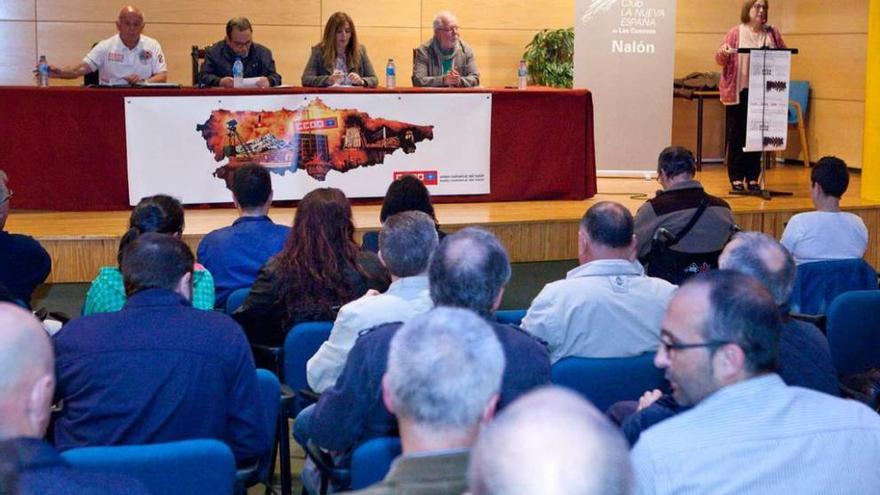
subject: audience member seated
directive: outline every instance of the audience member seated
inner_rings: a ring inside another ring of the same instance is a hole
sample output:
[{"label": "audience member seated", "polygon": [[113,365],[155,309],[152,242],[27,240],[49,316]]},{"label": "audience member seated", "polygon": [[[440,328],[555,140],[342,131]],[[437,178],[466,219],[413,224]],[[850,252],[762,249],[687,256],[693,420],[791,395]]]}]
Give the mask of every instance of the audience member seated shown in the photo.
[{"label": "audience member seated", "polygon": [[723,200],[706,193],[700,183],[694,178],[696,171],[694,155],[684,147],[672,146],[663,150],[658,157],[658,179],[663,189],[639,208],[635,216],[635,230],[638,258],[645,263],[649,275],[658,274],[662,268],[648,263],[652,248],[652,242],[659,229],[664,229],[673,237],[679,236],[696,217],[696,222],[670,250],[674,253],[685,253],[690,255],[711,254],[706,260],[695,256],[697,263],[691,268],[691,272],[701,272],[713,268],[717,261],[717,253],[721,251],[733,232],[735,225],[730,206]]},{"label": "audience member seated", "polygon": [[[50,409],[55,385],[52,347],[48,337],[37,319],[27,311],[13,304],[0,303],[0,361],[3,370],[0,374],[0,466],[6,472],[0,473],[0,493],[28,495],[51,494],[74,494],[93,495],[111,493],[148,494],[147,490],[138,482],[120,476],[78,472],[62,459],[52,447],[42,441],[51,415]],[[8,480],[12,475],[18,480]]]},{"label": "audience member seated", "polygon": [[371,487],[354,493],[365,495],[396,494],[462,494],[467,488],[466,477],[469,451],[482,424],[491,419],[497,404],[505,362],[504,353],[496,335],[486,320],[468,310],[439,307],[403,325],[391,340],[386,371],[381,384],[383,403],[397,417],[403,454],[394,461],[385,479]]},{"label": "audience member seated", "polygon": [[631,453],[636,476],[637,494],[701,493],[726,494],[761,493],[877,493],[880,489],[880,473],[875,464],[880,451],[880,417],[864,404],[799,387],[787,386],[774,371],[782,322],[774,297],[754,277],[720,269],[689,279],[673,297],[663,323],[663,340],[654,363],[666,370],[677,403],[695,407],[644,432]]},{"label": "audience member seated", "polygon": [[101,85],[131,85],[144,82],[151,83],[165,82],[167,77],[167,66],[161,46],[155,39],[142,35],[145,24],[142,12],[134,6],[126,6],[120,12],[116,22],[117,34],[96,44],[79,64],[66,67],[49,66],[49,76],[54,78],[75,79],[98,70],[99,81]]},{"label": "audience member seated", "polygon": [[388,322],[404,322],[431,309],[433,305],[430,297],[427,270],[430,259],[438,244],[436,229],[433,219],[424,213],[416,211],[406,211],[390,217],[384,222],[379,241],[379,259],[389,272],[392,282],[387,291],[381,294],[372,291],[340,308],[329,338],[307,363],[307,377],[310,388],[320,393],[333,386],[342,371],[349,353],[360,331]]},{"label": "audience member seated", "polygon": [[10,211],[10,204],[13,193],[8,187],[6,174],[0,169],[0,250],[3,254],[0,258],[0,285],[4,286],[18,303],[30,308],[31,297],[34,291],[49,275],[51,268],[51,260],[45,249],[33,237],[6,232],[5,227]]},{"label": "audience member seated", "polygon": [[[162,194],[143,198],[133,210],[130,216],[128,231],[121,237],[117,257],[117,261],[121,267],[123,253],[128,245],[143,234],[153,232],[172,235],[180,239],[184,228],[184,209],[177,199]],[[97,313],[118,311],[126,304],[127,291],[123,283],[123,276],[119,267],[107,266],[101,268],[97,277],[93,280],[87,293],[83,309],[83,316]],[[214,309],[214,283],[212,275],[197,263],[193,278],[194,291],[191,299],[193,308],[209,310]]]},{"label": "audience member seated", "polygon": [[251,462],[267,450],[263,430],[264,413],[258,398],[256,373],[251,352],[244,334],[231,318],[219,312],[195,310],[191,304],[194,257],[188,246],[175,236],[151,233],[139,237],[124,250],[121,269],[129,298],[122,311],[87,316],[72,320],[54,337],[58,385],[57,398],[63,401],[63,408],[56,417],[54,430],[56,446],[61,450],[89,446],[148,444],[198,438],[213,438],[226,442],[241,465]]},{"label": "audience member seated", "polygon": [[233,68],[236,61],[241,59],[243,66],[243,77],[256,87],[265,88],[281,85],[282,76],[277,73],[271,50],[260,44],[252,42],[253,29],[249,20],[244,17],[236,17],[229,20],[226,25],[226,37],[205,49],[205,60],[198,76],[199,84],[203,86],[218,86],[228,88],[234,87]]},{"label": "audience member seated", "polygon": [[199,244],[197,252],[198,259],[213,276],[216,294],[215,307],[224,307],[227,298],[235,290],[252,286],[260,269],[270,258],[281,250],[290,231],[289,227],[275,224],[268,216],[273,194],[270,173],[265,167],[252,164],[237,169],[234,173],[231,187],[235,206],[240,211],[240,216],[232,225],[208,233]]},{"label": "audience member seated", "polygon": [[[380,222],[384,224],[387,218],[401,212],[414,210],[422,212],[430,216],[434,221],[440,242],[446,235],[440,228],[431,199],[429,191],[422,181],[413,175],[405,175],[391,182],[386,192],[380,213]],[[378,249],[378,234],[374,231],[364,233],[362,248],[376,252]]]},{"label": "audience member seated", "polygon": [[[723,251],[719,260],[720,268],[750,275],[763,283],[766,289],[770,292],[783,315],[783,324],[779,341],[778,364],[776,372],[786,384],[808,388],[835,396],[840,395],[836,371],[832,362],[828,342],[819,329],[812,324],[791,318],[787,314],[787,304],[794,284],[796,268],[793,258],[784,247],[771,237],[758,232],[742,232],[735,235]],[[660,391],[652,391],[645,394],[640,402],[641,410],[624,421],[622,417],[636,409],[637,403],[615,405],[611,414],[623,423],[623,430],[631,444],[635,443],[642,431],[661,421],[687,409],[668,395],[661,396]]]},{"label": "audience member seated", "polygon": [[645,275],[643,267],[635,258],[635,238],[633,234],[633,217],[625,207],[615,202],[599,202],[589,208],[581,220],[578,235],[578,256],[581,266],[569,271],[565,279],[547,284],[534,300],[522,322],[523,329],[548,343],[552,364],[568,356],[587,357],[625,357],[655,351],[659,342],[660,324],[667,305],[676,287],[667,281]]},{"label": "audience member seated", "polygon": [[374,253],[361,251],[353,240],[354,228],[350,203],[340,190],[333,188],[319,188],[308,193],[297,206],[293,227],[282,251],[267,262],[261,269],[247,298],[233,316],[242,326],[252,344],[282,346],[287,333],[294,324],[305,321],[334,320],[337,312],[342,305],[362,296],[371,288],[383,292],[389,287],[388,274]]},{"label": "audience member seated", "polygon": [[437,14],[433,21],[433,35],[432,39],[416,48],[414,54],[412,81],[414,87],[472,87],[479,86],[479,72],[476,65],[474,53],[470,46],[461,41],[459,35],[460,30],[457,18],[450,11],[444,11]]},{"label": "audience member seated", "polygon": [[[487,319],[501,343],[506,359],[499,404],[502,408],[527,391],[549,382],[550,370],[548,353],[543,343],[516,327],[495,322],[492,315],[499,305],[511,271],[506,252],[500,243],[491,233],[475,228],[466,228],[449,236],[442,242],[432,258],[429,269],[429,282],[431,297],[435,305],[469,309]],[[393,323],[377,327],[360,335],[350,353],[340,377],[334,387],[324,392],[316,405],[303,411],[297,418],[294,426],[297,439],[301,441],[311,438],[317,446],[342,453],[371,438],[396,434],[395,419],[380,401],[379,384],[386,368],[389,343],[401,324]]]},{"label": "audience member seated", "polygon": [[350,16],[343,12],[336,12],[330,16],[326,24],[321,42],[312,47],[310,56],[302,75],[301,80],[303,87],[350,86],[377,87],[378,79],[367,53],[365,46],[359,43],[354,23]]},{"label": "audience member seated", "polygon": [[576,394],[560,387],[545,387],[527,394],[516,401],[480,432],[470,456],[469,483],[471,495],[629,495],[632,483],[632,470],[627,446],[620,434],[593,406]]},{"label": "audience member seated", "polygon": [[811,172],[811,199],[817,211],[795,214],[788,222],[782,235],[781,242],[792,253],[797,264],[827,260],[863,258],[868,242],[868,231],[862,219],[856,214],[840,211],[840,199],[848,188],[849,176],[846,163],[837,157],[827,156],[820,159]]}]

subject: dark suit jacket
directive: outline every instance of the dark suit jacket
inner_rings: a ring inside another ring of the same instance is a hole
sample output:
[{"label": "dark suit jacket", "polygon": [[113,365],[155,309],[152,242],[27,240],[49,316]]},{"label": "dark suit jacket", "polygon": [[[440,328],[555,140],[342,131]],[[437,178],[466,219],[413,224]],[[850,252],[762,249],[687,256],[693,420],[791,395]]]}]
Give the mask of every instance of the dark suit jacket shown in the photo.
[{"label": "dark suit jacket", "polygon": [[[205,61],[199,73],[198,80],[201,85],[208,86],[219,86],[222,77],[232,77],[233,64],[239,56],[229,48],[224,39],[211,46],[205,50]],[[242,58],[245,78],[260,77],[267,77],[271,86],[277,86],[281,84],[282,78],[276,71],[275,64],[271,50],[260,44],[253,43],[247,57]]]}]

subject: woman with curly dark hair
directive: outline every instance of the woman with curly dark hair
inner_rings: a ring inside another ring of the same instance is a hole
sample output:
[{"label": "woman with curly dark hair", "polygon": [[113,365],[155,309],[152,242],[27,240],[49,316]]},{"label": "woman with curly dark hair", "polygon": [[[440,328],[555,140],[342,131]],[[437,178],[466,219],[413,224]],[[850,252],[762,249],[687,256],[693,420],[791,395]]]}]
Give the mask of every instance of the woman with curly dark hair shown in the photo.
[{"label": "woman with curly dark hair", "polygon": [[267,262],[262,268],[247,298],[233,316],[242,326],[252,344],[282,346],[287,333],[294,324],[305,321],[333,320],[340,306],[361,296],[369,289],[386,290],[390,282],[387,272],[375,254],[361,251],[353,240],[354,228],[350,203],[340,190],[333,188],[315,189],[307,194],[297,207],[293,227],[282,251]]}]

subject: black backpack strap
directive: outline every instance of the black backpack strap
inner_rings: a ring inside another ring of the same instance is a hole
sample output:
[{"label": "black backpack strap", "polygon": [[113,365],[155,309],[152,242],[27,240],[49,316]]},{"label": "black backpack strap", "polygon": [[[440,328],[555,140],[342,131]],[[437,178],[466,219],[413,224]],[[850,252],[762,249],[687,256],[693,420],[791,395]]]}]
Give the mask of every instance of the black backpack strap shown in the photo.
[{"label": "black backpack strap", "polygon": [[708,199],[704,197],[701,202],[697,210],[685,226],[666,247],[670,247],[675,245],[686,236],[695,225],[707,208],[709,203]]}]

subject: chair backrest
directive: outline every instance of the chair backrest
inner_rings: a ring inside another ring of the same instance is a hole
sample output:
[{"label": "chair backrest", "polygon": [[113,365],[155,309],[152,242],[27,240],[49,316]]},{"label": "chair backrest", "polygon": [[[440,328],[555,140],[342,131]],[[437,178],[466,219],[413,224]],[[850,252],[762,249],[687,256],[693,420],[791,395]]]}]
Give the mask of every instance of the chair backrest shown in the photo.
[{"label": "chair backrest", "polygon": [[517,326],[521,324],[522,320],[526,314],[526,309],[516,309],[514,310],[500,310],[495,312],[495,317],[497,322],[504,324],[509,324]]},{"label": "chair backrest", "polygon": [[386,476],[394,459],[401,454],[401,440],[397,437],[379,437],[367,441],[356,448],[352,454],[351,467],[351,490],[358,490],[379,482]]},{"label": "chair backrest", "polygon": [[[801,108],[804,120],[808,120],[808,109],[810,88],[809,81],[801,81],[791,80],[789,87],[789,100],[792,101],[797,102]],[[797,123],[797,115],[793,106],[789,104],[788,115],[788,123],[793,125]]]},{"label": "chair backrest", "polygon": [[839,295],[849,291],[858,290],[873,290],[878,288],[877,275],[876,271],[864,259],[844,259],[804,263],[797,266],[797,272],[790,302],[790,308],[792,312],[808,314],[825,314],[830,303]]},{"label": "chair backrest", "polygon": [[191,55],[192,85],[197,87],[198,83],[198,75],[201,69],[201,65],[204,61],[205,57],[205,49],[201,48],[197,45],[192,45],[191,51]]},{"label": "chair backrest", "polygon": [[[295,392],[305,389],[309,389],[306,373],[306,363],[318,350],[323,342],[328,339],[333,325],[333,321],[315,321],[296,324],[288,333],[286,337],[283,350],[284,356],[283,360],[284,376],[285,383]],[[294,413],[298,411],[307,404],[302,402],[298,393],[294,403]]]},{"label": "chair backrest", "polygon": [[265,415],[263,434],[265,441],[266,450],[259,460],[256,479],[252,482],[265,482],[269,480],[269,469],[272,463],[273,450],[280,409],[281,386],[278,378],[270,371],[258,368],[257,372],[259,400],[262,404]]},{"label": "chair backrest", "polygon": [[235,461],[231,449],[225,444],[215,439],[200,439],[148,445],[99,447],[88,447],[69,450],[60,455],[77,469],[95,472],[122,474],[141,481],[151,493],[160,494],[173,493],[179,495],[202,494],[229,495],[233,493],[236,477]]},{"label": "chair backrest", "polygon": [[363,233],[361,245],[362,249],[377,253],[379,249],[378,241],[379,237],[379,231],[368,231]]},{"label": "chair backrest", "polygon": [[618,358],[590,358],[572,357],[564,358],[551,366],[551,382],[571,389],[581,394],[603,412],[616,402],[627,400],[637,400],[646,391],[656,389],[668,391],[669,385],[664,376],[664,371],[655,367],[653,363],[655,353],[648,353],[637,356]]},{"label": "chair backrest", "polygon": [[230,293],[226,300],[225,307],[225,314],[231,314],[242,305],[244,301],[247,297],[250,291],[250,287],[246,287],[244,288],[237,289]]},{"label": "chair backrest", "polygon": [[880,290],[849,291],[835,298],[830,305],[827,314],[827,336],[833,362],[840,376],[862,373],[872,368],[880,368]]}]

